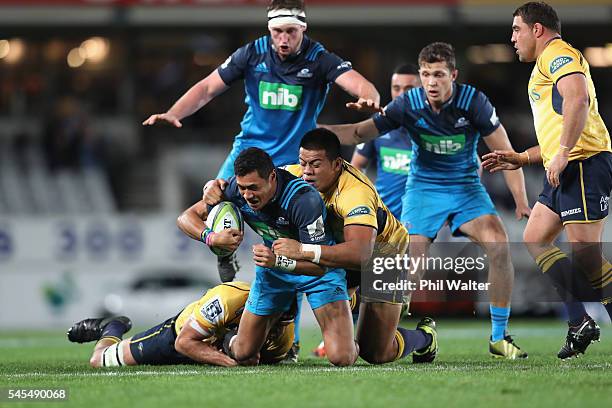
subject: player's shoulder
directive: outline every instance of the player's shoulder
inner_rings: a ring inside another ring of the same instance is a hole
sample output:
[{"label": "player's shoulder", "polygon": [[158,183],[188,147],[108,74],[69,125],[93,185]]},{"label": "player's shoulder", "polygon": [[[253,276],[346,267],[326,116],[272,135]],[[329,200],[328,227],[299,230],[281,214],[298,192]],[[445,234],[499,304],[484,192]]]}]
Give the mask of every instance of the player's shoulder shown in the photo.
[{"label": "player's shoulder", "polygon": [[343,168],[337,188],[336,194],[339,200],[349,200],[351,201],[357,198],[361,199],[365,196],[375,199],[377,195],[376,189],[368,177],[361,171],[356,168],[346,161],[343,161]]},{"label": "player's shoulder", "polygon": [[323,44],[310,38],[305,35],[305,40],[309,42],[304,52],[304,57],[306,60],[314,62],[321,58],[326,56],[329,52],[324,46]]},{"label": "player's shoulder", "polygon": [[303,200],[307,201],[315,197],[320,199],[319,193],[309,184],[301,178],[282,168],[277,168],[277,173],[278,181],[281,185],[281,192],[278,201],[281,208],[287,210],[306,204]]},{"label": "player's shoulder", "polygon": [[270,46],[270,35],[264,35],[254,40],[247,44],[243,47],[248,53],[252,54],[261,55],[265,54]]},{"label": "player's shoulder", "polygon": [[293,164],[291,165],[286,165],[279,168],[286,171],[296,177],[302,177],[303,172],[301,166],[298,164]]},{"label": "player's shoulder", "polygon": [[559,38],[552,41],[543,51],[539,59],[538,60],[540,69],[544,69],[547,73],[554,74],[567,64],[575,63],[582,65],[583,61],[583,57],[579,50],[578,50],[565,41]]},{"label": "player's shoulder", "polygon": [[222,325],[235,319],[241,313],[249,294],[250,288],[249,284],[243,282],[235,281],[218,285],[207,291],[198,303],[197,308],[197,312],[204,321],[212,325]]},{"label": "player's shoulder", "polygon": [[460,109],[466,111],[472,110],[480,108],[482,104],[488,101],[486,94],[474,86],[469,84],[463,83],[457,83],[456,86],[454,101],[455,106]]},{"label": "player's shoulder", "polygon": [[410,89],[405,92],[397,98],[394,99],[391,103],[395,105],[400,105],[408,107],[408,109],[415,111],[420,110],[426,108],[427,104],[426,96],[423,87],[417,87]]},{"label": "player's shoulder", "polygon": [[225,188],[224,193],[226,199],[230,201],[234,201],[241,198],[242,197],[240,193],[237,185],[236,178],[235,176],[232,176],[226,180],[228,184]]}]

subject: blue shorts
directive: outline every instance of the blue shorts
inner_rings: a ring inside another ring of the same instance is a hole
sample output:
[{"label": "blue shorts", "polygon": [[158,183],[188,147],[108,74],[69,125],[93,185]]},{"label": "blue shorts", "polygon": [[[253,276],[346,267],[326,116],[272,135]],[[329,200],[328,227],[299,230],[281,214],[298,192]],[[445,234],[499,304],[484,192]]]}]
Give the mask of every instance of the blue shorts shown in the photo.
[{"label": "blue shorts", "polygon": [[177,336],[175,330],[175,323],[176,317],[173,317],[160,324],[153,327],[143,332],[136,334],[130,339],[129,344],[130,350],[134,359],[138,364],[157,365],[192,364],[196,362],[176,351],[174,344]]},{"label": "blue shorts", "polygon": [[330,270],[322,276],[316,277],[283,273],[266,268],[256,267],[256,277],[251,286],[250,294],[246,303],[246,309],[255,315],[265,316],[289,310],[298,292],[305,293],[313,310],[333,302],[341,300],[349,300],[346,284],[345,271],[341,269]]},{"label": "blue shorts", "polygon": [[483,215],[497,215],[495,208],[485,188],[480,182],[443,186],[425,182],[409,180],[406,186],[406,191],[403,198],[401,221],[407,228],[411,235],[420,235],[433,239],[448,220],[452,234],[456,236],[464,235],[458,229],[464,224]]},{"label": "blue shorts", "polygon": [[570,161],[565,170],[560,174],[560,186],[554,189],[544,176],[544,188],[537,201],[545,205],[558,214],[563,224],[596,222],[605,218],[608,214],[609,199],[612,186],[612,152],[602,152],[583,160]]}]

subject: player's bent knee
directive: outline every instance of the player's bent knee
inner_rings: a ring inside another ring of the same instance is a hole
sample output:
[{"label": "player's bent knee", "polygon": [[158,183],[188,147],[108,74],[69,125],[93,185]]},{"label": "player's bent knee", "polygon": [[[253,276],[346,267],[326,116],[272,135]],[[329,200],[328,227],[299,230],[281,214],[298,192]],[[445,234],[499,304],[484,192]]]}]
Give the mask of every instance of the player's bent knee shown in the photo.
[{"label": "player's bent knee", "polygon": [[357,355],[358,351],[353,347],[348,347],[344,348],[338,347],[333,348],[326,349],[328,359],[332,365],[340,367],[351,366],[357,359]]},{"label": "player's bent knee", "polygon": [[337,354],[332,356],[328,355],[328,358],[331,364],[338,367],[344,367],[353,365],[356,360],[356,359],[353,353],[344,352],[344,353]]}]

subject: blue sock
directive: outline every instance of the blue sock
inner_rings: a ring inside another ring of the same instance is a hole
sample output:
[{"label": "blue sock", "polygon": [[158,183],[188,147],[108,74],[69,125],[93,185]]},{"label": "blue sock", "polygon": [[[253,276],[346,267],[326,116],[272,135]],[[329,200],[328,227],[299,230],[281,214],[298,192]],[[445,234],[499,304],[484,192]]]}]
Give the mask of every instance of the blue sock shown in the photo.
[{"label": "blue sock", "polygon": [[125,324],[118,320],[114,320],[107,324],[102,333],[101,338],[109,337],[113,337],[121,339],[124,334],[128,331],[128,326],[127,328]]},{"label": "blue sock", "polygon": [[404,358],[415,350],[420,350],[430,345],[432,340],[432,336],[428,334],[421,330],[409,330],[401,327],[397,327],[397,330],[400,334],[404,341],[404,347],[400,358]]},{"label": "blue sock", "polygon": [[510,307],[497,307],[490,304],[490,314],[492,329],[491,341],[495,342],[503,339],[505,335],[507,329],[510,312]]},{"label": "blue sock", "polygon": [[296,294],[297,302],[297,309],[294,321],[295,322],[294,331],[294,342],[295,344],[299,344],[300,340],[300,330],[299,325],[301,314],[302,307],[303,293],[299,292]]},{"label": "blue sock", "polygon": [[564,303],[568,316],[569,326],[575,326],[581,323],[586,315],[588,315],[586,311],[582,302],[564,302]]}]

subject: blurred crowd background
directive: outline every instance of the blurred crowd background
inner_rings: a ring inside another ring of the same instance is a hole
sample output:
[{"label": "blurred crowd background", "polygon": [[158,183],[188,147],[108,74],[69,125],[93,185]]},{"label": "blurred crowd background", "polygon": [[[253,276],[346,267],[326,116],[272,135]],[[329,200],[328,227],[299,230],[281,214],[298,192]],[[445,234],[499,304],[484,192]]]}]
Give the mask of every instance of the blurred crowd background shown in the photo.
[{"label": "blurred crowd background", "polygon": [[[230,148],[245,109],[243,87],[238,85],[183,122],[183,129],[165,127],[143,128],[140,123],[151,114],[165,111],[192,85],[210,73],[238,47],[266,33],[265,1],[164,0],[0,0],[0,243],[0,303],[18,301],[14,287],[26,285],[37,294],[19,301],[38,305],[25,308],[33,315],[42,313],[64,322],[84,311],[97,312],[100,291],[85,286],[113,284],[118,281],[133,282],[139,270],[166,265],[198,270],[205,259],[211,281],[215,278],[212,255],[177,235],[173,225],[175,215],[199,198],[203,183],[214,176]],[[533,65],[519,63],[510,42],[512,13],[520,1],[468,0],[330,0],[308,1],[308,34],[345,59],[378,87],[384,104],[390,100],[389,79],[394,67],[403,62],[415,62],[420,49],[432,41],[451,42],[456,50],[460,82],[467,82],[484,91],[492,100],[515,148],[521,150],[536,144],[526,86]],[[612,130],[612,0],[552,1],[563,23],[563,37],[582,52],[589,61],[598,96],[599,108],[608,128]],[[513,220],[513,201],[502,179],[485,174],[482,178],[508,225],[511,240],[519,243],[524,223]],[[321,124],[361,121],[365,117],[343,107],[350,97],[333,87],[320,119]],[[542,168],[526,169],[528,196],[533,204],[542,186]],[[24,322],[8,315],[3,305],[0,325],[19,326]],[[149,283],[154,286],[172,286],[168,281]],[[161,271],[146,276],[165,276]]]}]

